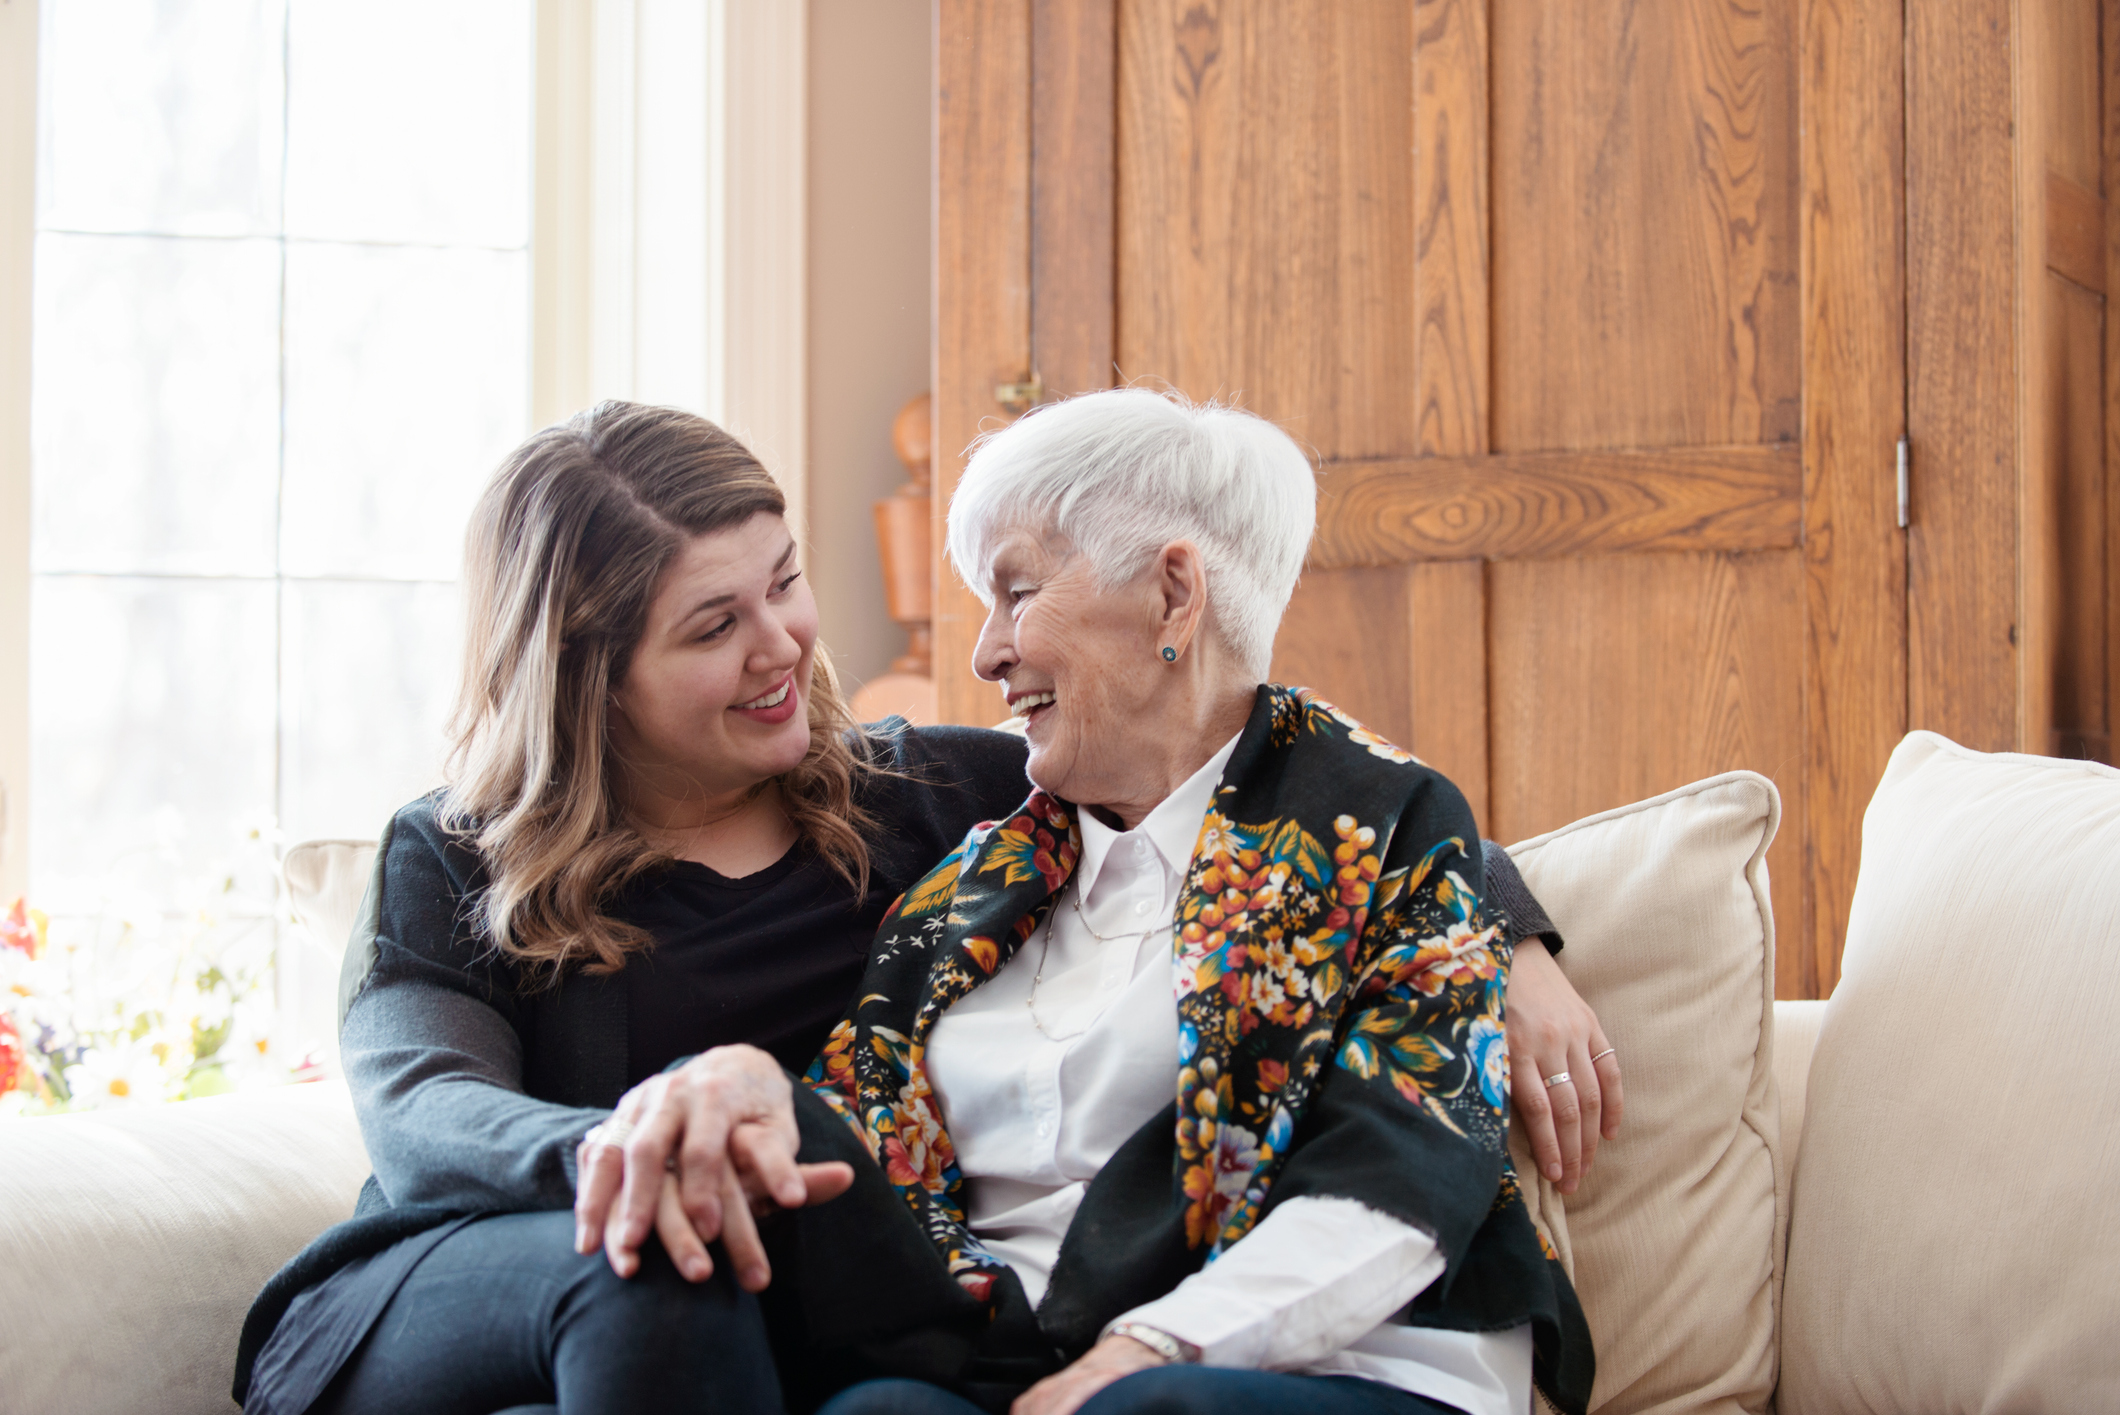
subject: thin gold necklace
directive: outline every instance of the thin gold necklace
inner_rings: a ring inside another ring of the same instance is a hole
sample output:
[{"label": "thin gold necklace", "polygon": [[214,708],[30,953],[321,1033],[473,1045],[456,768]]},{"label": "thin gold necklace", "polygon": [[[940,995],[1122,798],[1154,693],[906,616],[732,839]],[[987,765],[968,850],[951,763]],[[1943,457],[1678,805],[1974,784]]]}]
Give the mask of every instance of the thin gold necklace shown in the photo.
[{"label": "thin gold necklace", "polygon": [[[1048,957],[1053,926],[1049,917],[1044,933],[1039,961],[1034,974],[1033,984],[1025,1003],[1035,1029],[1050,1040],[1063,1040],[1045,1029],[1035,1006],[1037,990],[1042,981],[1043,969]],[[1146,937],[1155,933],[1174,928],[1174,922],[1169,922],[1131,934],[1103,935],[1090,925],[1080,906],[1078,893],[1070,895],[1070,904],[1084,929],[1101,944],[1128,937]]]}]

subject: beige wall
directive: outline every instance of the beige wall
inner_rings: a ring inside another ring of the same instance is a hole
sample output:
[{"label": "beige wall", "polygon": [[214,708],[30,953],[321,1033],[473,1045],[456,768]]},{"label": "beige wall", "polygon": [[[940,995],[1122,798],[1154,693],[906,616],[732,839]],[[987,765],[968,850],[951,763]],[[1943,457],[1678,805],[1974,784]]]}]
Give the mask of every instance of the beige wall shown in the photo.
[{"label": "beige wall", "polygon": [[885,613],[870,505],[906,480],[890,446],[890,424],[900,407],[929,384],[931,21],[927,0],[809,0],[808,341],[809,567],[821,617],[821,634],[851,688],[886,669],[905,639]]},{"label": "beige wall", "polygon": [[10,902],[27,887],[28,772],[29,454],[30,267],[34,222],[36,25],[38,8],[31,0],[0,4],[0,787],[5,787],[5,814],[0,819],[0,908]]}]

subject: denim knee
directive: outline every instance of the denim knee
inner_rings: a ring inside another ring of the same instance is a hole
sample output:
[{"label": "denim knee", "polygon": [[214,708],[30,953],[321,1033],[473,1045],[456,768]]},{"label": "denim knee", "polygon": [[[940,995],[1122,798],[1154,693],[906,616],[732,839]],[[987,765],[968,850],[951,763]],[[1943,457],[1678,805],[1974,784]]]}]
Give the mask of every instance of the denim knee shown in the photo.
[{"label": "denim knee", "polygon": [[1081,1407],[1085,1415],[1227,1415],[1229,1392],[1219,1391],[1215,1377],[1230,1374],[1189,1365],[1172,1365],[1145,1369],[1124,1377],[1097,1392]]},{"label": "denim knee", "polygon": [[709,1336],[723,1336],[730,1322],[747,1328],[758,1324],[753,1301],[737,1285],[725,1263],[705,1282],[692,1283],[679,1272],[657,1242],[650,1242],[641,1249],[639,1266],[631,1278],[619,1278],[600,1252],[582,1258],[582,1268],[570,1285],[557,1320],[564,1327],[608,1330],[635,1347],[680,1349]]},{"label": "denim knee", "polygon": [[901,1379],[878,1379],[864,1382],[840,1392],[819,1409],[816,1415],[980,1415],[978,1407],[949,1391],[921,1381]]}]

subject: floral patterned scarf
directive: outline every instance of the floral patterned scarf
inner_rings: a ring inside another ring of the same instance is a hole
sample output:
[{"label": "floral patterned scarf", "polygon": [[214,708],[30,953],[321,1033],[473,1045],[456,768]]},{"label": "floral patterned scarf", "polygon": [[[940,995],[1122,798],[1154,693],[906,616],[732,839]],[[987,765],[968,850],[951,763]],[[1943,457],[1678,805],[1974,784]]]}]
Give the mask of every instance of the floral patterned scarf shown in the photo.
[{"label": "floral patterned scarf", "polygon": [[[1209,807],[1179,896],[1172,967],[1180,1050],[1175,1103],[1100,1174],[1067,1237],[1039,1321],[1051,1328],[1077,1305],[1073,1345],[1111,1316],[1155,1295],[1091,1272],[1196,1268],[1248,1234],[1275,1199],[1302,1193],[1349,1196],[1436,1235],[1448,1273],[1399,1320],[1474,1331],[1534,1322],[1542,1386],[1562,1409],[1581,1410],[1589,1389],[1589,1337],[1564,1274],[1530,1222],[1505,1155],[1509,1073],[1502,1021],[1509,947],[1503,925],[1482,906],[1483,873],[1475,824],[1460,795],[1440,776],[1306,690],[1264,685]],[[967,1228],[963,1177],[924,1063],[929,1035],[947,1009],[994,975],[1047,917],[1081,855],[1073,807],[1038,791],[1008,820],[984,824],[895,903],[882,922],[855,1009],[836,1029],[805,1080],[854,1128],[963,1288],[988,1302],[1007,1269]],[[1102,1212],[1093,1228],[1120,1249],[1096,1259],[1077,1232]]]}]

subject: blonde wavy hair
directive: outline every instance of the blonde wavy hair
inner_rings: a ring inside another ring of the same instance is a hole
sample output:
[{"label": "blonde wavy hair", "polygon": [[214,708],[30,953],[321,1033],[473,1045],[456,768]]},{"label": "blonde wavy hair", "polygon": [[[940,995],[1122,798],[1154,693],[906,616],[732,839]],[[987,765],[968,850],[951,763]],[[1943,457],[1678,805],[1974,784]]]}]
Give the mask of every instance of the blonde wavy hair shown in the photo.
[{"label": "blonde wavy hair", "polygon": [[[677,410],[611,400],[534,435],[506,459],[476,506],[467,538],[465,668],[449,727],[451,745],[441,822],[480,852],[490,881],[474,902],[478,923],[503,954],[532,963],[551,981],[576,964],[593,973],[611,973],[651,941],[647,932],[603,912],[619,890],[666,859],[627,824],[606,713],[613,689],[624,679],[661,573],[690,537],[738,527],[760,513],[785,514],[785,498],[776,483],[744,445],[709,420]],[[817,647],[808,695],[809,748],[801,763],[775,780],[798,835],[861,893],[866,891],[870,859],[863,835],[875,825],[856,797],[869,765],[822,646]]]}]

